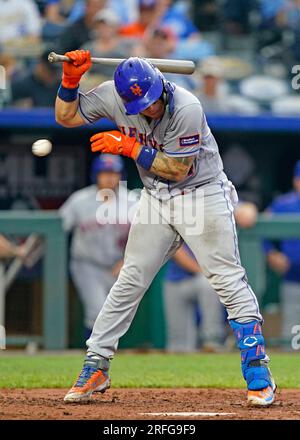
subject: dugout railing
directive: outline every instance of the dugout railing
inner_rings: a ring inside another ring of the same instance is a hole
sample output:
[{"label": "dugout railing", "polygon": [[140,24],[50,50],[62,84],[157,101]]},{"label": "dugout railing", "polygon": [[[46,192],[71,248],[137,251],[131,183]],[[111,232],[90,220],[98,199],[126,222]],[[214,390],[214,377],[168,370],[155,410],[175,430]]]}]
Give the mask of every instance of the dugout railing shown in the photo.
[{"label": "dugout railing", "polygon": [[[0,233],[24,236],[34,233],[41,235],[44,239],[44,250],[42,280],[42,312],[43,318],[42,335],[7,335],[7,345],[21,346],[33,340],[46,349],[63,349],[68,347],[67,331],[69,314],[68,303],[67,237],[62,227],[61,220],[56,212],[0,211]],[[268,217],[264,215],[259,215],[257,223],[253,228],[245,230],[239,230],[239,247],[242,261],[247,271],[249,281],[257,296],[261,300],[266,287],[266,263],[262,245],[264,239],[279,241],[285,239],[300,238],[300,216],[292,215],[282,215],[275,217]],[[120,348],[165,348],[165,331],[162,294],[164,269],[162,269],[144,298],[133,324],[129,331],[121,341]]]},{"label": "dugout railing", "polygon": [[300,215],[284,215],[272,216],[272,217],[262,214],[259,217],[256,225],[252,229],[239,229],[239,246],[241,259],[246,269],[251,286],[259,298],[261,298],[266,288],[266,261],[262,246],[262,240],[267,239],[273,241],[280,241],[286,239],[300,239]]},{"label": "dugout railing", "polygon": [[[22,335],[18,334],[14,335],[7,335],[6,340],[6,346],[23,346],[30,342],[34,342],[46,349],[62,349],[66,348],[68,343],[67,338],[68,311],[67,296],[67,240],[66,235],[62,227],[61,219],[56,212],[30,211],[0,211],[0,233],[6,235],[11,235],[25,237],[33,233],[40,235],[43,239],[44,243],[44,251],[42,273],[42,335]],[[14,284],[10,288],[14,290]]]}]

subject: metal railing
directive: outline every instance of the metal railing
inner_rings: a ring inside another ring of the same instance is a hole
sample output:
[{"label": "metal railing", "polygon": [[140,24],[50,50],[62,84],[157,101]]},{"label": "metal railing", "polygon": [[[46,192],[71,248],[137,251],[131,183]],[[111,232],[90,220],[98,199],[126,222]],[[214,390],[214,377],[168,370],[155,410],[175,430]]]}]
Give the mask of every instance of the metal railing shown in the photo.
[{"label": "metal railing", "polygon": [[[0,233],[24,236],[34,233],[43,237],[44,243],[43,276],[43,304],[42,308],[43,312],[43,325],[42,336],[24,335],[7,336],[6,341],[6,345],[23,345],[30,342],[35,341],[39,343],[46,349],[62,349],[67,347],[67,324],[68,320],[67,297],[67,240],[66,235],[63,229],[61,220],[57,213],[44,211],[40,212],[30,211],[0,211]],[[3,298],[1,303],[5,302]]]}]

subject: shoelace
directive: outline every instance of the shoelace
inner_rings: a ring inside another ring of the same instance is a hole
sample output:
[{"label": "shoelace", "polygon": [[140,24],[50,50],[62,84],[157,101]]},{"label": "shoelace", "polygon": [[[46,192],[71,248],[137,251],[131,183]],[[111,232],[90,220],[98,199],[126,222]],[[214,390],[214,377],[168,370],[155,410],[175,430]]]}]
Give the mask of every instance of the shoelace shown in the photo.
[{"label": "shoelace", "polygon": [[89,366],[84,366],[79,376],[75,385],[77,387],[82,387],[85,385],[92,375],[94,373],[97,371],[97,368]]}]

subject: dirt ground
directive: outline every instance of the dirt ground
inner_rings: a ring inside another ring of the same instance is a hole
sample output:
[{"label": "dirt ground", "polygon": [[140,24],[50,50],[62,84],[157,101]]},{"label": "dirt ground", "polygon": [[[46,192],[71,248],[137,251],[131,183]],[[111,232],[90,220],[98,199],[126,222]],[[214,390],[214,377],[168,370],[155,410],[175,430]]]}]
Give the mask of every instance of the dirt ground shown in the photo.
[{"label": "dirt ground", "polygon": [[[110,420],[117,419],[165,419],[248,419],[300,419],[300,390],[282,390],[277,393],[277,399],[272,407],[261,409],[249,408],[246,404],[244,390],[194,389],[110,389],[103,395],[99,393],[95,394],[91,402],[84,404],[65,404],[62,399],[67,390],[57,389],[12,390],[0,390],[0,420],[9,419],[98,419]],[[196,414],[170,415],[164,413],[200,413]],[[158,415],[151,413],[163,413]]]}]

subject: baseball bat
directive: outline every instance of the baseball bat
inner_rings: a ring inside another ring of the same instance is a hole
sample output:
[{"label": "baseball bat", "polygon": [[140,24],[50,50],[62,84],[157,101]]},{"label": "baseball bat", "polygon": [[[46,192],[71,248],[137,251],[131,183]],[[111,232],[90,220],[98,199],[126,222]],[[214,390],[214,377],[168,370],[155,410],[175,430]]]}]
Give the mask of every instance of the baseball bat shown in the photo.
[{"label": "baseball bat", "polygon": [[[183,60],[166,59],[162,59],[144,58],[150,62],[154,65],[162,72],[184,74],[192,74],[195,70],[195,64],[193,61]],[[116,66],[120,64],[125,59],[113,58],[102,58],[92,57],[91,59],[92,63],[97,64],[101,64],[105,65]],[[48,56],[48,60],[50,63],[65,62],[71,62],[70,58],[64,55],[59,55],[54,52],[50,52]]]}]

